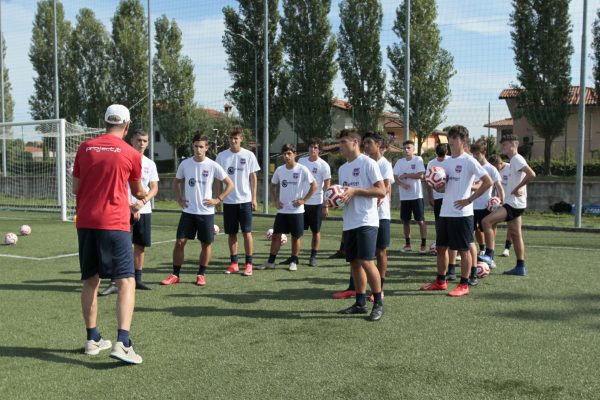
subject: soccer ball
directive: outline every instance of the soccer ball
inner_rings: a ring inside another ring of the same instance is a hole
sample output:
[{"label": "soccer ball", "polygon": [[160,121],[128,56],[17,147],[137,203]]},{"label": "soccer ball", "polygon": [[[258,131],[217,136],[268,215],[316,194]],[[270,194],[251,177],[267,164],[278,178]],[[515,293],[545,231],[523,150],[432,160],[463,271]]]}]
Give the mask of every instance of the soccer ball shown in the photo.
[{"label": "soccer ball", "polygon": [[436,243],[435,241],[431,243],[430,248],[430,254],[433,255],[437,255],[437,250]]},{"label": "soccer ball", "polygon": [[426,177],[426,181],[430,186],[435,187],[439,185],[444,182],[445,182],[446,178],[446,173],[444,168],[437,166],[432,166],[427,172]]},{"label": "soccer ball", "polygon": [[484,261],[479,261],[477,264],[477,277],[481,279],[487,277],[490,273],[490,269],[487,263],[483,262]]},{"label": "soccer ball", "polygon": [[18,239],[17,235],[15,233],[9,232],[10,233],[6,233],[4,239],[4,244],[9,245],[14,245],[17,243]]},{"label": "soccer ball", "polygon": [[488,200],[487,205],[487,209],[491,212],[495,211],[495,210],[501,206],[501,202],[499,198],[497,197],[492,197]]},{"label": "soccer ball", "polygon": [[220,229],[218,225],[214,224],[213,229],[214,235],[218,235],[220,233]]},{"label": "soccer ball", "polygon": [[329,207],[336,208],[344,208],[344,203],[341,197],[345,190],[341,185],[332,185],[324,192],[324,199]]},{"label": "soccer ball", "polygon": [[286,234],[281,234],[281,243],[282,245],[287,243],[288,239]]},{"label": "soccer ball", "polygon": [[31,227],[28,225],[23,225],[20,227],[20,231],[21,235],[22,235],[26,236],[31,234]]},{"label": "soccer ball", "polygon": [[271,240],[272,240],[273,233],[273,229],[271,228],[267,230],[266,235],[266,239],[270,241]]}]

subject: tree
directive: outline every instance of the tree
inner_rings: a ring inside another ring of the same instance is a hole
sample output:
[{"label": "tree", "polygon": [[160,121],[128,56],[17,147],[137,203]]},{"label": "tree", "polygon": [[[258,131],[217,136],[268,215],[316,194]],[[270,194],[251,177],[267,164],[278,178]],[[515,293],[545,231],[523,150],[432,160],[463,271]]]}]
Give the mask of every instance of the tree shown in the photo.
[{"label": "tree", "polygon": [[[11,93],[12,87],[9,78],[9,71],[6,66],[5,61],[7,49],[6,43],[2,35],[3,60],[2,60],[4,80],[4,112],[5,122],[9,122],[13,121],[14,109],[14,101]],[[1,113],[0,118],[1,120]]]},{"label": "tree", "polygon": [[340,17],[341,21],[338,42],[339,49],[338,60],[342,77],[346,86],[345,95],[352,106],[354,123],[360,132],[373,131],[378,130],[378,121],[385,105],[385,74],[382,70],[382,59],[380,45],[380,35],[382,24],[383,12],[379,0],[342,0],[340,4]]},{"label": "tree", "polygon": [[293,109],[294,123],[294,129],[299,137],[306,142],[313,136],[327,138],[331,136],[331,107],[333,96],[332,84],[336,74],[337,69],[334,59],[337,46],[335,39],[331,32],[328,16],[331,6],[331,0],[283,0],[284,17],[281,21],[283,47],[287,56],[286,71],[288,77],[286,101],[289,121]]},{"label": "tree", "polygon": [[593,72],[594,79],[595,85],[595,91],[597,96],[600,96],[600,9],[597,10],[596,18],[593,24],[593,33],[592,50],[593,52],[592,57],[594,61]]},{"label": "tree", "polygon": [[177,169],[178,151],[182,146],[188,146],[193,131],[197,129],[199,119],[196,110],[194,99],[195,91],[194,86],[195,82],[194,67],[190,58],[181,54],[182,46],[182,33],[174,19],[170,22],[167,16],[163,15],[155,21],[155,36],[156,54],[153,60],[153,67],[154,75],[153,80],[155,117],[162,134],[172,147],[175,165]]},{"label": "tree", "polygon": [[[255,106],[254,101],[254,62],[255,50],[257,55],[257,61],[258,103],[256,107],[258,115],[258,127],[260,143],[264,144],[264,124],[262,116],[264,115],[264,81],[263,77],[264,61],[264,0],[238,0],[239,6],[237,11],[230,6],[223,8],[225,27],[226,31],[222,39],[223,46],[227,55],[227,69],[233,82],[230,89],[226,91],[226,96],[238,110],[245,127],[254,127]],[[282,43],[277,37],[277,30],[279,22],[278,0],[268,0],[269,26],[268,32],[269,52],[269,137],[271,142],[277,137],[279,120],[283,116],[285,109],[284,97],[285,77],[282,67],[283,60]],[[245,41],[241,36],[247,39],[252,45]]]},{"label": "tree", "polygon": [[517,99],[518,103],[518,117],[524,116],[535,129],[537,134],[544,139],[544,172],[550,174],[550,167],[552,142],[564,133],[569,113],[568,99],[570,88],[570,56],[574,52],[570,37],[571,30],[569,12],[569,0],[513,0],[513,11],[510,17],[510,23],[513,28],[511,35],[519,84],[513,87],[519,90]]},{"label": "tree", "polygon": [[[445,120],[444,113],[451,95],[449,84],[450,78],[455,74],[452,55],[440,46],[441,38],[439,29],[435,22],[437,15],[437,9],[435,0],[412,0],[410,22],[410,41],[411,45],[410,60],[410,103],[409,107],[410,129],[415,131],[417,138],[417,152],[420,152],[421,145],[433,130]],[[400,39],[400,43],[395,43],[387,49],[392,77],[388,103],[402,115],[405,108],[404,100],[405,86],[404,68],[406,60],[405,46],[406,32],[406,2],[404,1],[397,9],[393,30]]]},{"label": "tree", "polygon": [[[53,0],[43,0],[38,2],[32,32],[32,41],[29,52],[29,57],[36,75],[34,79],[34,93],[29,100],[32,119],[49,119],[56,118],[55,107],[54,31],[54,11]],[[67,44],[71,31],[71,24],[65,20],[63,6],[61,2],[57,0],[56,7],[58,69],[59,104],[60,116],[71,121],[75,120],[73,110],[69,108],[70,102],[67,87]]]},{"label": "tree", "polygon": [[68,89],[70,94],[71,109],[78,110],[76,121],[80,124],[92,127],[99,127],[104,125],[104,113],[109,100],[109,93],[115,87],[111,84],[110,69],[110,53],[112,48],[110,38],[103,24],[97,20],[93,11],[87,8],[82,8],[77,16],[77,24],[69,39],[68,45],[69,51],[67,55],[68,65]]},{"label": "tree", "polygon": [[112,37],[114,44],[112,62],[110,102],[122,104],[130,108],[132,123],[132,128],[147,126],[148,102],[143,100],[148,96],[148,48],[147,23],[142,5],[139,0],[121,0],[112,20]]}]

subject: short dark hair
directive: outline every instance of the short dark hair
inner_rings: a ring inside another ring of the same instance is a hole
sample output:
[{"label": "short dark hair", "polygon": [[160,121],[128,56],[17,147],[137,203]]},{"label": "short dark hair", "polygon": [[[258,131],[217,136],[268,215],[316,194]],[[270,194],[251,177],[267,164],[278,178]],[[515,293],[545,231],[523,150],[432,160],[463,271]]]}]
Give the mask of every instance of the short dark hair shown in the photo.
[{"label": "short dark hair", "polygon": [[507,135],[503,135],[500,141],[500,143],[502,143],[508,141],[514,141],[519,142],[519,140],[518,136],[511,134]]},{"label": "short dark hair", "polygon": [[323,146],[323,142],[321,138],[317,137],[311,137],[308,142],[308,146],[314,146],[312,145],[319,146],[317,147],[321,150]]},{"label": "short dark hair", "polygon": [[471,153],[475,153],[476,152],[486,154],[487,148],[487,144],[483,141],[478,140],[470,145],[470,149]]},{"label": "short dark hair", "polygon": [[379,144],[381,146],[383,142],[383,140],[382,136],[378,133],[372,131],[367,131],[363,137],[363,140],[368,138]]},{"label": "short dark hair", "polygon": [[361,137],[356,128],[348,128],[346,129],[342,129],[337,135],[337,139],[341,139],[345,137],[349,137],[353,139],[359,140],[359,144],[361,141]]},{"label": "short dark hair", "polygon": [[413,145],[414,147],[414,141],[410,140],[407,140],[403,142],[402,145],[404,146],[409,145]]},{"label": "short dark hair", "polygon": [[144,130],[140,129],[136,129],[135,133],[134,131],[134,136],[140,135],[141,136],[149,136],[148,132]]},{"label": "short dark hair", "polygon": [[207,143],[207,146],[209,142],[207,137],[205,136],[204,132],[200,131],[196,131],[193,136],[191,141],[193,145],[193,143],[199,141],[203,141]]},{"label": "short dark hair", "polygon": [[437,156],[440,157],[446,156],[448,151],[448,147],[447,144],[443,143],[440,143],[436,146],[435,151]]},{"label": "short dark hair", "polygon": [[238,136],[238,135],[242,136],[243,134],[243,128],[239,126],[233,126],[235,127],[231,127],[228,131],[228,136]]},{"label": "short dark hair", "polygon": [[460,125],[454,125],[449,129],[447,134],[450,139],[450,137],[455,138],[457,137],[464,141],[467,141],[469,138],[469,133],[468,129],[464,126]]},{"label": "short dark hair", "polygon": [[498,163],[500,159],[497,154],[491,154],[493,155],[489,156],[488,161],[490,164],[494,165],[498,164]]},{"label": "short dark hair", "polygon": [[287,143],[289,144],[285,144],[282,146],[281,153],[284,153],[288,151],[292,151],[293,153],[297,153],[295,145],[291,144]]}]

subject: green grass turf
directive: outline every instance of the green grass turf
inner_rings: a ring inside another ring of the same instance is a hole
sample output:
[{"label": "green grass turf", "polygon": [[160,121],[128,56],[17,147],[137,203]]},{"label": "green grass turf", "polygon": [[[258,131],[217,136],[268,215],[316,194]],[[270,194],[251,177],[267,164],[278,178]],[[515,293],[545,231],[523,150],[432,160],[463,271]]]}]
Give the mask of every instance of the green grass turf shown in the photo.
[{"label": "green grass turf", "polygon": [[[324,260],[339,246],[340,222],[324,222],[320,267],[306,267],[307,253],[303,250],[299,271],[257,271],[252,278],[222,274],[228,263],[225,235],[217,236],[206,288],[193,285],[199,244],[188,243],[181,284],[165,287],[157,284],[170,273],[172,244],[178,213],[154,213],[153,241],[158,243],[148,250],[144,278],[155,290],[138,293],[132,335],[136,350],[145,358],[141,366],[125,366],[109,358],[106,351],[92,358],[81,354],[85,335],[79,304],[80,285],[77,256],[40,260],[0,257],[0,399],[106,399],[113,398],[166,399],[195,398],[218,399],[367,399],[598,399],[598,374],[600,314],[597,267],[600,254],[598,234],[527,231],[529,277],[502,277],[499,272],[514,265],[514,258],[497,258],[498,268],[466,297],[453,300],[442,293],[421,293],[418,286],[434,278],[434,257],[399,254],[400,226],[394,225],[389,275],[385,285],[385,318],[373,324],[360,317],[343,317],[335,313],[352,301],[331,299],[331,292],[346,288],[349,267],[341,260]],[[54,214],[0,212],[0,232],[16,231],[22,222],[32,225],[32,236],[20,237],[17,246],[0,246],[0,254],[40,258],[77,252],[74,224],[57,222]],[[116,332],[114,313],[115,296],[99,299],[99,326],[105,337],[114,341]],[[273,219],[256,217],[256,264],[264,262],[269,246],[263,235]],[[289,256],[289,243],[282,250],[279,261]],[[309,236],[303,242],[306,251]]]}]

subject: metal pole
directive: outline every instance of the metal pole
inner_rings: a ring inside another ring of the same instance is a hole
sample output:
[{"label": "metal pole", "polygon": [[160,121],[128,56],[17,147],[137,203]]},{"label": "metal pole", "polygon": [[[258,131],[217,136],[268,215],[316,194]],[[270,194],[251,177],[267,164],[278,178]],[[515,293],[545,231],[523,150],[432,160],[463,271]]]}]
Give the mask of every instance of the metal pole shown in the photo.
[{"label": "metal pole", "polygon": [[[1,1],[0,4],[0,85],[1,107],[1,113],[2,123],[6,122],[5,119],[5,109],[4,76],[4,43],[2,27],[2,22]],[[6,145],[5,129],[3,126],[2,131],[2,166],[3,176],[6,177],[7,175],[7,168]]]},{"label": "metal pole", "polygon": [[152,55],[151,16],[150,0],[148,0],[148,96],[149,118],[149,144],[150,159],[154,161],[154,137],[153,114],[153,78]]},{"label": "metal pole", "polygon": [[491,102],[488,102],[488,135],[487,133],[488,144],[489,146],[489,143],[491,135],[491,126],[490,128],[491,122]]},{"label": "metal pole", "polygon": [[268,25],[268,8],[269,0],[264,0],[264,103],[263,107],[264,113],[264,129],[263,152],[263,213],[268,215],[268,198],[269,176],[269,149],[270,145],[269,134],[269,65],[268,52],[269,48]]},{"label": "metal pole", "polygon": [[259,143],[258,120],[258,81],[257,76],[258,72],[257,67],[257,48],[258,47],[254,46],[254,101],[255,116],[254,121],[255,145],[256,160],[260,159],[259,158]]},{"label": "metal pole", "polygon": [[59,114],[59,97],[58,74],[58,35],[57,33],[56,0],[53,1],[54,13],[54,68],[55,72],[54,76],[55,96],[55,118],[58,119],[60,118]]},{"label": "metal pole", "polygon": [[410,26],[411,4],[411,0],[406,0],[406,25],[405,29],[406,33],[405,44],[405,69],[404,73],[405,77],[405,88],[404,111],[404,141],[409,140],[410,138],[410,112],[409,114],[410,106],[410,76],[411,78],[410,69]]},{"label": "metal pole", "polygon": [[576,164],[577,165],[575,203],[576,205],[575,220],[575,227],[580,229],[581,225],[582,203],[583,181],[584,147],[585,117],[585,86],[587,45],[587,0],[583,1],[583,14],[582,31],[581,48],[580,85],[579,108],[578,141]]}]

